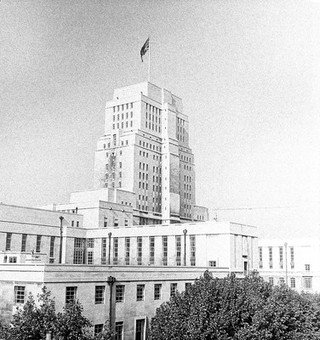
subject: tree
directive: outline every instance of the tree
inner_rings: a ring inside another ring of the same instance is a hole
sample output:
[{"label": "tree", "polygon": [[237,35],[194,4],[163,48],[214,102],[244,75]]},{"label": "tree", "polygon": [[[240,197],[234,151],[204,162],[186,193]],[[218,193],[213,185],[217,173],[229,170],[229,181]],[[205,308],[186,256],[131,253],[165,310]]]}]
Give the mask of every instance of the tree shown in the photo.
[{"label": "tree", "polygon": [[59,312],[57,315],[56,331],[55,333],[60,337],[65,340],[84,340],[88,339],[89,335],[89,329],[92,325],[88,319],[82,315],[83,309],[82,305],[77,301],[73,301],[75,302],[70,302],[63,308],[64,312],[62,313]]},{"label": "tree", "polygon": [[320,309],[316,302],[312,304],[306,297],[293,291],[284,285],[275,287],[266,282],[255,273],[243,279],[236,278],[234,274],[223,279],[213,278],[209,272],[205,272],[202,277],[183,293],[178,293],[168,302],[163,304],[157,309],[156,314],[151,323],[150,337],[157,340],[168,339],[191,339],[195,340],[216,339],[222,340],[233,339],[243,340],[266,339],[302,339],[302,340],[319,338],[319,313]]},{"label": "tree", "polygon": [[38,303],[37,305],[32,294],[29,294],[27,301],[22,307],[17,307],[16,313],[13,316],[10,327],[10,339],[23,340],[29,339],[36,340],[40,340],[45,338],[47,332],[52,332],[54,328],[56,320],[54,300],[50,296],[50,292],[47,291],[46,287],[43,287],[41,294],[38,294]]}]

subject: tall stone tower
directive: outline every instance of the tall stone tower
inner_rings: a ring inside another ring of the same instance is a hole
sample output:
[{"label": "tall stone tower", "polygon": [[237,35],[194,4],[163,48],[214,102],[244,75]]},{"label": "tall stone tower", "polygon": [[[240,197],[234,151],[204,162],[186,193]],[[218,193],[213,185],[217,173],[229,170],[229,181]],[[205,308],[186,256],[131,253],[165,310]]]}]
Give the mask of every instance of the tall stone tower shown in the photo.
[{"label": "tall stone tower", "polygon": [[179,223],[195,220],[208,220],[208,212],[206,208],[195,206],[195,184],[194,157],[189,146],[189,130],[188,117],[183,113],[182,100],[167,90],[156,86],[148,82],[146,82],[114,90],[113,100],[106,102],[105,125],[105,135],[99,139],[95,159],[95,166],[94,185],[96,189],[105,187],[113,189],[119,189],[135,193],[134,220],[135,224]]}]

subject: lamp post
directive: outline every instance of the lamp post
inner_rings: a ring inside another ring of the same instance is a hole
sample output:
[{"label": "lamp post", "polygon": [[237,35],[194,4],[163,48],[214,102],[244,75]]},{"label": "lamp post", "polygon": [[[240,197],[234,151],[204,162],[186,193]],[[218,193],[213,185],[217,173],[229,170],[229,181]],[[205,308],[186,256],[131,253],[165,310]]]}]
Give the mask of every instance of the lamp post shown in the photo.
[{"label": "lamp post", "polygon": [[182,265],[186,266],[186,238],[187,230],[185,229],[183,230],[184,238],[184,264]]},{"label": "lamp post", "polygon": [[62,236],[63,230],[63,226],[62,226],[64,218],[65,217],[61,216],[59,217],[60,221],[60,243],[59,258],[59,262],[61,265],[62,261],[62,244],[63,240]]},{"label": "lamp post", "polygon": [[110,276],[107,278],[107,282],[110,288],[110,292],[109,307],[109,322],[110,330],[112,335],[112,339],[114,339],[114,328],[113,311],[113,286],[116,281],[116,278],[112,276]]}]

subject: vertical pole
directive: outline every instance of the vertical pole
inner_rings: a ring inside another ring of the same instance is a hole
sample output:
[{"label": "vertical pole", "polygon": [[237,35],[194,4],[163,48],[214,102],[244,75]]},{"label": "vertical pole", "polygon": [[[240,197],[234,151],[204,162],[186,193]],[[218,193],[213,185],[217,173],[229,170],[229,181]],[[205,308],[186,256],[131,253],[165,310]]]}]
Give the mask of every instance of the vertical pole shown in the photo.
[{"label": "vertical pole", "polygon": [[107,280],[107,282],[110,288],[110,292],[109,309],[109,322],[110,330],[112,334],[111,339],[114,339],[114,325],[113,308],[113,287],[116,280],[116,278],[111,276],[109,276]]},{"label": "vertical pole", "polygon": [[111,263],[111,238],[112,234],[110,231],[108,234],[109,243],[108,254],[108,265],[112,264]]},{"label": "vertical pole", "polygon": [[59,217],[60,221],[60,242],[59,257],[59,262],[61,265],[62,261],[62,244],[63,240],[62,236],[63,228],[62,224],[64,217],[62,216]]},{"label": "vertical pole", "polygon": [[187,230],[185,229],[183,230],[184,236],[184,264],[182,265],[186,266],[186,238]]},{"label": "vertical pole", "polygon": [[149,53],[148,68],[148,82],[150,82],[151,68],[151,40],[149,36]]}]

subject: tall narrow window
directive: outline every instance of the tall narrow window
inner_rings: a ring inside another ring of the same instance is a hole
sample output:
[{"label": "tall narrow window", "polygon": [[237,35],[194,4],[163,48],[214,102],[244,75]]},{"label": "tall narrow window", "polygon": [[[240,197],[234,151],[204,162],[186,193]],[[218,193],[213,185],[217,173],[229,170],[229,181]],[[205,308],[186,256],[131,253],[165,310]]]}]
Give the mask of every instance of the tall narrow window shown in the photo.
[{"label": "tall narrow window", "polygon": [[139,236],[137,238],[137,263],[138,265],[142,265],[142,238],[143,237]]},{"label": "tall narrow window", "polygon": [[155,238],[154,236],[150,236],[149,239],[149,263],[150,265],[154,265],[155,246]]},{"label": "tall narrow window", "polygon": [[279,247],[279,265],[280,269],[283,269],[283,247],[281,247],[283,246]]},{"label": "tall narrow window", "polygon": [[296,289],[296,282],[294,277],[290,278],[290,287],[294,289],[295,287]]},{"label": "tall narrow window", "polygon": [[37,235],[36,244],[36,252],[41,252],[41,235]]},{"label": "tall narrow window", "polygon": [[106,286],[95,286],[95,304],[102,304],[104,303],[105,287]]},{"label": "tall narrow window", "polygon": [[7,233],[6,236],[6,251],[10,251],[11,249],[11,243],[12,237],[12,233]]},{"label": "tall narrow window", "polygon": [[93,258],[94,254],[92,250],[91,250],[87,252],[87,264],[93,264]]},{"label": "tall narrow window", "polygon": [[176,264],[177,266],[181,266],[181,236],[176,236]]},{"label": "tall narrow window", "polygon": [[162,236],[162,247],[163,253],[162,251],[163,255],[162,258],[162,262],[164,266],[167,266],[168,262],[167,264],[168,256],[168,237],[166,236]]},{"label": "tall narrow window", "polygon": [[195,266],[196,264],[196,239],[195,235],[190,235],[190,262],[191,266]]},{"label": "tall narrow window", "polygon": [[74,302],[76,300],[77,288],[78,287],[66,287],[66,295],[65,302],[66,304],[72,302]]},{"label": "tall narrow window", "polygon": [[23,304],[25,301],[25,287],[23,286],[14,286],[14,300],[15,304]]},{"label": "tall narrow window", "polygon": [[22,234],[21,250],[21,252],[25,252],[26,250],[27,234]]},{"label": "tall narrow window", "polygon": [[154,287],[154,300],[160,300],[161,298],[161,296],[162,284],[155,284]]},{"label": "tall narrow window", "polygon": [[84,260],[85,260],[84,256],[85,250],[85,239],[81,238],[75,238],[74,241],[74,254],[73,263],[76,264],[84,264]]},{"label": "tall narrow window", "polygon": [[137,301],[142,301],[144,300],[144,296],[145,286],[144,284],[138,284],[137,287]]},{"label": "tall narrow window", "polygon": [[56,237],[52,236],[50,238],[50,247],[49,254],[50,258],[53,258],[54,256],[54,248],[55,238]]},{"label": "tall narrow window", "polygon": [[116,322],[115,327],[115,340],[123,340],[123,322]]},{"label": "tall narrow window", "polygon": [[125,264],[128,265],[130,264],[130,237],[126,237],[125,240]]},{"label": "tall narrow window", "polygon": [[102,238],[101,247],[101,264],[106,264],[106,260],[107,248],[107,240],[106,238]]},{"label": "tall narrow window", "polygon": [[272,269],[273,267],[273,256],[272,247],[269,247],[269,268]]},{"label": "tall narrow window", "polygon": [[259,255],[259,267],[260,269],[263,268],[263,258],[262,247],[258,247]]},{"label": "tall narrow window", "polygon": [[124,301],[125,287],[124,285],[116,285],[116,302],[119,303],[117,302],[122,302]]},{"label": "tall narrow window", "polygon": [[113,240],[113,264],[116,264],[114,265],[118,264],[118,239],[116,236]]},{"label": "tall narrow window", "polygon": [[145,319],[139,319],[141,320],[136,320],[136,327],[135,336],[135,340],[145,340]]},{"label": "tall narrow window", "polygon": [[295,264],[294,261],[294,247],[290,247],[290,261],[291,259],[290,263],[291,269],[294,269]]},{"label": "tall narrow window", "polygon": [[177,290],[177,283],[171,283],[170,286],[170,297],[174,296],[176,294]]}]

